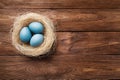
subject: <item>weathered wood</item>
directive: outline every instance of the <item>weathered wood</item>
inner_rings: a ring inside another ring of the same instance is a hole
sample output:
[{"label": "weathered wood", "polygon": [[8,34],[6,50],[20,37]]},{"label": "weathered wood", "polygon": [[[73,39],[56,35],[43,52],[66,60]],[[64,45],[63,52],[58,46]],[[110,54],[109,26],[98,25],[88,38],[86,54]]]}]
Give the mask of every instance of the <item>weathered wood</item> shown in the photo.
[{"label": "weathered wood", "polygon": [[[0,0],[0,80],[77,80],[88,79],[95,80],[120,79],[120,31],[120,0]],[[15,49],[12,45],[12,43],[10,37],[10,30],[12,27],[15,17],[28,12],[35,12],[46,16],[50,18],[53,22],[56,28],[57,39],[56,52],[52,55],[44,59],[30,58],[19,54],[20,52]]]},{"label": "weathered wood", "polygon": [[[62,55],[83,55],[81,54],[88,55],[100,55],[98,54],[102,55],[104,54],[115,55],[119,55],[120,51],[119,48],[120,50],[120,32],[73,32],[75,33],[71,32],[57,32],[57,50],[55,54]],[[19,53],[12,45],[12,43],[10,39],[10,35],[7,35],[10,33],[4,32],[0,32],[0,37],[1,35],[0,42],[0,54],[1,56],[6,55],[18,55]]]},{"label": "weathered wood", "polygon": [[36,12],[40,14],[44,15],[50,18],[53,22],[57,29],[55,30],[60,31],[120,31],[120,12],[119,8],[118,10],[114,10],[112,9],[108,10],[104,9],[106,10],[94,9],[96,10],[90,9],[57,9],[53,10],[47,9],[17,9],[12,10],[6,9],[0,9],[0,31],[6,31],[8,32],[11,28],[13,24],[14,20],[15,17],[21,14],[28,12]]},{"label": "weathered wood", "polygon": [[120,79],[120,75],[119,77],[120,71],[120,45],[120,40],[119,35],[120,37],[120,32],[57,32],[57,36],[58,42],[57,50],[55,54],[46,58],[41,60],[30,58],[23,56],[18,56],[19,52],[16,51],[12,45],[11,47],[11,41],[9,40],[9,36],[7,32],[0,32],[0,37],[1,35],[0,42],[0,76],[1,74],[0,79],[20,79],[37,80],[42,79],[40,80],[45,80],[52,79],[50,80],[67,79],[71,79],[75,80],[84,79]]},{"label": "weathered wood", "polygon": [[45,59],[40,60],[26,57],[24,56],[0,56],[0,74],[0,79],[22,79],[29,80],[31,79],[38,80],[40,79],[45,80],[52,79],[50,80],[67,79],[71,79],[75,80],[84,79],[120,79],[120,75],[119,77],[120,71],[120,56],[118,55],[88,55],[74,54],[74,56],[72,55],[68,55],[64,56],[60,55],[54,55]]},{"label": "weathered wood", "polygon": [[98,8],[102,9],[105,8],[103,9],[108,8],[120,8],[120,0],[88,0],[90,1],[86,0],[0,0],[0,8],[73,8],[71,9],[76,8]]},{"label": "weathered wood", "polygon": [[16,50],[12,47],[7,35],[8,34],[2,33],[0,36],[4,35],[2,36],[5,36],[1,38],[0,59],[0,75],[4,75],[0,78],[3,79],[7,79],[5,78],[12,79],[40,79],[44,80],[51,79],[75,79],[73,80],[80,79],[116,79],[120,78],[119,73],[120,75],[120,54],[119,56],[120,51],[120,47],[119,42],[120,44],[120,37],[119,39],[120,33],[120,32],[78,32],[74,33],[70,32],[59,32],[57,33],[58,37],[58,45],[57,50],[55,54],[45,59],[40,60],[28,58],[24,56],[16,56]]}]

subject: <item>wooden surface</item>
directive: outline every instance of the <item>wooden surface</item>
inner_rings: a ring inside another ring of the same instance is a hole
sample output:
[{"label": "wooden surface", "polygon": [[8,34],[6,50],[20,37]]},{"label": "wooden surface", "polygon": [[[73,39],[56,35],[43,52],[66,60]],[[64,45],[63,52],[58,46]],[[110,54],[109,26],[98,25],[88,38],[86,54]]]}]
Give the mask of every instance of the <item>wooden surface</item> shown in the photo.
[{"label": "wooden surface", "polygon": [[[0,0],[0,80],[80,80],[84,79],[91,80],[106,80],[110,79],[113,80],[117,79],[120,80],[120,0]],[[44,59],[30,58],[19,54],[20,52],[18,51],[12,46],[11,41],[10,34],[10,30],[14,21],[15,17],[28,12],[35,12],[44,15],[48,17],[53,21],[56,28],[57,40],[56,52],[52,55]]]}]

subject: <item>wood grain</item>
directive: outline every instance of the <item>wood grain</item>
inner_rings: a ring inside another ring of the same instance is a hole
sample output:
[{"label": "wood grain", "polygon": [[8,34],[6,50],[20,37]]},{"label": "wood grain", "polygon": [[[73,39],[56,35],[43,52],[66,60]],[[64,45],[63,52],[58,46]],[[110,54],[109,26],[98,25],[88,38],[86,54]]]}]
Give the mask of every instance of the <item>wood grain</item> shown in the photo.
[{"label": "wood grain", "polygon": [[113,8],[117,9],[120,8],[120,0],[88,0],[90,1],[86,0],[0,0],[0,8],[3,8],[1,9],[6,8],[4,9],[9,8],[43,8],[41,9],[46,8],[53,8],[51,9],[58,8],[73,8],[71,9],[76,8],[95,8],[93,9],[97,8],[101,9],[105,8],[103,9],[107,8],[111,8],[113,9]]},{"label": "wood grain", "polygon": [[[120,32],[57,32],[57,47],[56,45],[57,49],[55,50],[57,50],[55,54],[58,55],[83,55],[81,54],[88,55],[119,55],[120,53],[120,39],[119,35],[120,37]],[[11,42],[12,43],[10,39],[10,35],[7,35],[10,33],[4,32],[0,32],[0,36],[4,36],[5,37],[1,37],[0,42],[0,54],[1,56],[5,56],[9,55],[14,56],[18,55],[20,53],[12,46]]]},{"label": "wood grain", "polygon": [[47,79],[54,80],[61,80],[68,79],[66,80],[73,79],[71,80],[89,79],[95,80],[97,79],[101,80],[112,79],[118,79],[120,78],[119,73],[120,75],[120,56],[116,55],[117,56],[107,55],[86,55],[84,56],[79,54],[79,56],[62,56],[58,55],[52,56],[48,58],[40,60],[26,57],[24,56],[0,56],[0,75],[3,75],[1,76],[0,77],[2,79],[13,79],[17,80],[21,79],[26,80],[49,80]]},{"label": "wood grain", "polygon": [[71,80],[88,79],[98,79],[102,80],[111,79],[120,79],[120,75],[119,77],[120,71],[120,36],[120,32],[57,32],[57,46],[56,52],[55,54],[48,57],[40,60],[36,58],[29,58],[25,56],[21,55],[19,55],[19,52],[11,45],[11,41],[7,32],[0,32],[0,36],[5,36],[0,38],[0,76],[1,74],[0,79],[14,79],[19,80],[17,79],[34,80],[49,80],[47,79],[54,80],[61,80],[68,79],[66,80],[73,79]]},{"label": "wood grain", "polygon": [[53,10],[49,9],[39,9],[41,10],[37,9],[0,9],[0,29],[1,27],[0,31],[6,31],[8,32],[11,28],[13,24],[14,20],[16,17],[16,16],[20,15],[24,13],[31,12],[35,12],[46,16],[52,20],[55,26],[57,31],[110,31],[108,32],[113,31],[111,32],[116,31],[120,31],[120,9],[110,9],[104,10],[96,9],[92,10],[94,9],[57,9]]},{"label": "wood grain", "polygon": [[[120,80],[120,25],[120,0],[0,0],[0,80],[110,80]],[[46,16],[52,20],[56,28],[57,40],[56,51],[53,55],[49,56],[46,58],[42,59],[26,57],[27,56],[20,55],[20,52],[15,49],[12,45],[10,33],[10,29],[11,29],[15,18],[20,15],[24,13],[28,13],[29,12],[35,12]]]}]

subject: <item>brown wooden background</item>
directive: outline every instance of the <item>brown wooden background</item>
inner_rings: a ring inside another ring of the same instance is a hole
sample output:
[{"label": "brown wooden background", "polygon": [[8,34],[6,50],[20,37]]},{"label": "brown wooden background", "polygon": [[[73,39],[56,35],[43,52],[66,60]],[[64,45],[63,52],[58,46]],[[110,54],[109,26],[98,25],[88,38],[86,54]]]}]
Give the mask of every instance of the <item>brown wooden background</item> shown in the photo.
[{"label": "brown wooden background", "polygon": [[[120,79],[120,0],[0,0],[0,80],[76,80],[89,79],[94,80]],[[53,21],[57,31],[56,33],[57,35],[57,45],[58,43],[57,49],[55,54],[44,59],[40,60],[36,59],[32,59],[21,55],[19,55],[19,53],[11,44],[10,36],[9,32],[12,27],[13,22],[15,17],[26,12],[35,12],[44,15],[48,17]]]}]

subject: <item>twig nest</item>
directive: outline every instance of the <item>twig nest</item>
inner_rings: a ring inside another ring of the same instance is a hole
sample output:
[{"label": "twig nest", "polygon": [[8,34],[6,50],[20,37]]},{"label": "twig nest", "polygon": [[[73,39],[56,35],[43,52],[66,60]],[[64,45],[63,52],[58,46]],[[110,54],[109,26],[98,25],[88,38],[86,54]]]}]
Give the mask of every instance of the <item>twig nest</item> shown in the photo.
[{"label": "twig nest", "polygon": [[[55,29],[54,26],[51,20],[44,16],[40,15],[36,13],[29,13],[27,14],[22,15],[18,17],[17,17],[13,25],[12,32],[12,37],[11,35],[12,39],[12,43],[18,51],[19,51],[23,54],[29,56],[38,56],[46,54],[51,50],[54,44],[56,39],[55,32],[54,33]],[[30,44],[25,43],[21,41],[19,36],[20,34],[21,29],[26,26],[27,26],[32,22],[39,22],[43,24],[44,28],[44,33],[43,31],[44,36],[44,40],[41,45],[37,46],[38,47],[34,47],[30,46]]]}]

